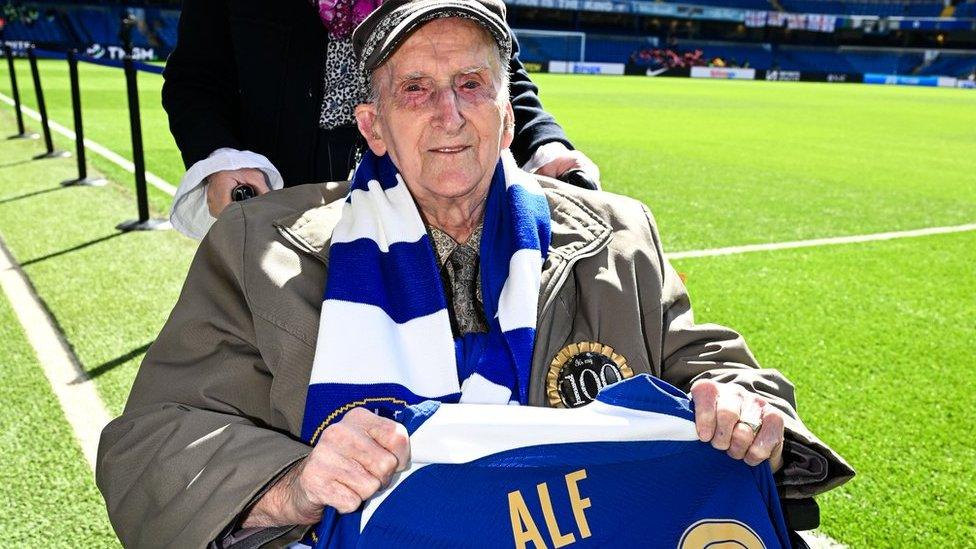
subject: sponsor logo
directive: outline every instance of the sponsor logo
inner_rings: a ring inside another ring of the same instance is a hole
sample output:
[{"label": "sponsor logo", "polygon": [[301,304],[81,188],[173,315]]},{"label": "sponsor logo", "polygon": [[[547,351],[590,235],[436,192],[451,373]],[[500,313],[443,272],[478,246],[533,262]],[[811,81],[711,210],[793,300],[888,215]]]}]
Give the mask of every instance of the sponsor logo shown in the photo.
[{"label": "sponsor logo", "polygon": [[736,79],[751,80],[755,78],[756,70],[751,68],[731,68],[709,67],[691,67],[690,77],[694,78],[731,79]]},{"label": "sponsor logo", "polygon": [[[125,55],[125,49],[119,46],[104,46],[98,43],[94,43],[86,49],[85,55],[95,59],[103,59],[122,60]],[[134,47],[132,50],[132,58],[137,61],[152,61],[157,59],[153,48],[144,48]]]},{"label": "sponsor logo", "polygon": [[526,62],[522,64],[528,72],[543,72],[543,64],[536,62]]},{"label": "sponsor logo", "polygon": [[99,59],[103,58],[106,54],[105,50],[100,44],[96,43],[88,47],[85,52],[86,56],[94,58]]},{"label": "sponsor logo", "polygon": [[547,375],[547,395],[549,404],[554,407],[576,408],[593,401],[600,389],[634,375],[625,358],[614,351],[612,347],[596,342],[583,342],[567,345],[552,359]]},{"label": "sponsor logo", "polygon": [[847,82],[847,74],[841,73],[828,73],[826,76],[826,81],[829,82],[841,82],[839,83]]},{"label": "sponsor logo", "polygon": [[799,71],[770,70],[766,72],[765,80],[770,81],[778,81],[799,82],[801,78],[801,75]]},{"label": "sponsor logo", "polygon": [[13,40],[11,41],[4,41],[3,45],[10,47],[12,51],[17,52],[21,52],[26,50],[31,47],[33,43],[29,41]]},{"label": "sponsor logo", "polygon": [[553,73],[598,74],[610,74],[621,75],[625,73],[625,65],[622,63],[591,63],[564,61],[549,61],[548,72]]},{"label": "sponsor logo", "polygon": [[596,65],[577,63],[572,64],[572,72],[576,74],[601,74],[601,66]]}]

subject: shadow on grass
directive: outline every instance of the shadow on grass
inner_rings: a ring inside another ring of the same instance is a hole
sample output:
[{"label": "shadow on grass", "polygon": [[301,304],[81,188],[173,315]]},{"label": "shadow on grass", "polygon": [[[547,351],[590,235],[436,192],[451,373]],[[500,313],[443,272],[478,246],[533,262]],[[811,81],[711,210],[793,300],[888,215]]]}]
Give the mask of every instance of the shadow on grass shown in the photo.
[{"label": "shadow on grass", "polygon": [[29,198],[35,196],[60,190],[66,188],[61,186],[49,188],[18,195],[4,198],[0,199],[0,204],[2,204],[19,200]]},{"label": "shadow on grass", "polygon": [[29,158],[23,160],[2,164],[0,164],[0,169],[8,168],[20,165],[29,163],[34,160]]},{"label": "shadow on grass", "polygon": [[[97,366],[86,372],[89,379],[94,379],[131,360],[144,354],[152,344],[151,342],[143,345],[138,348],[132,350],[125,354]],[[85,380],[77,378],[71,382],[72,385],[83,382]]]},{"label": "shadow on grass", "polygon": [[91,246],[120,236],[127,233],[121,232],[117,232],[71,247],[20,263],[21,267],[25,267],[66,254],[86,248]]}]

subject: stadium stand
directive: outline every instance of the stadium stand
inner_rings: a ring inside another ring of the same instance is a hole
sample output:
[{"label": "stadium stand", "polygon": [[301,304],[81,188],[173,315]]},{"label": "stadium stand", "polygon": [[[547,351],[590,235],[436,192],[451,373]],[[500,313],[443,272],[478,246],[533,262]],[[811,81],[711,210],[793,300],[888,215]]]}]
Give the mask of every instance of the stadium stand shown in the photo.
[{"label": "stadium stand", "polygon": [[954,75],[962,77],[976,72],[976,56],[970,54],[941,52],[934,61],[924,65],[918,74],[923,75]]},{"label": "stadium stand", "polygon": [[[770,10],[775,9],[775,5],[770,3],[768,0],[702,0],[699,2],[693,2],[700,4],[736,8],[756,10]],[[683,3],[679,1],[678,3]]]},{"label": "stadium stand", "polygon": [[146,9],[147,20],[155,32],[157,37],[164,46],[168,49],[172,49],[176,43],[179,18],[179,12],[174,10]]},{"label": "stadium stand", "polygon": [[958,18],[969,18],[976,17],[976,2],[967,2],[956,5],[954,13],[954,16]]},{"label": "stadium stand", "polygon": [[835,0],[780,0],[780,4],[789,12],[804,13],[820,13],[844,15],[872,15],[881,17],[896,16],[929,17],[939,17],[944,7],[943,2],[911,2],[862,2]]},{"label": "stadium stand", "polygon": [[108,8],[100,8],[87,6],[65,11],[69,18],[77,21],[76,28],[80,29],[84,34],[79,37],[86,41],[100,43],[113,43],[117,41],[119,29],[118,16],[109,13]]},{"label": "stadium stand", "polygon": [[682,50],[702,49],[705,59],[721,58],[724,65],[748,66],[754,68],[768,69],[775,67],[775,61],[769,44],[753,44],[731,43],[682,40],[677,42]]},{"label": "stadium stand", "polygon": [[594,35],[587,35],[587,59],[596,62],[620,62],[629,58],[632,53],[641,49],[654,46],[645,38],[629,36]]},{"label": "stadium stand", "polygon": [[[772,69],[816,72],[855,73],[873,72],[891,74],[947,75],[962,76],[968,75],[976,64],[976,56],[967,53],[941,54],[936,61],[926,64],[922,53],[902,49],[866,48],[861,49],[790,46],[775,47],[771,44],[712,41],[678,40],[674,51],[679,54],[702,50],[704,63],[719,58],[724,65],[745,66],[760,69]],[[634,36],[587,35],[586,60],[590,62],[615,63],[630,60],[640,65],[656,66],[648,53],[656,47]],[[542,62],[548,60],[567,60],[566,42],[558,37],[534,37],[528,40],[519,38],[523,45],[522,59],[531,62]]]},{"label": "stadium stand", "polygon": [[67,41],[70,36],[57,17],[49,21],[45,16],[40,19],[33,22],[28,22],[16,20],[9,22],[5,30],[5,35],[9,38],[34,42],[47,42],[54,43]]},{"label": "stadium stand", "polygon": [[[904,39],[865,34],[862,42],[844,42],[830,34],[787,35],[756,30],[749,35],[734,23],[711,23],[711,34],[692,31],[693,21],[679,18],[647,25],[650,19],[625,14],[533,8],[527,11],[512,7],[509,16],[516,28],[562,31],[563,36],[538,33],[529,39],[520,35],[523,61],[538,63],[553,60],[580,61],[580,34],[585,32],[585,62],[632,63],[643,66],[705,64],[711,61],[728,66],[746,66],[758,69],[840,73],[872,73],[968,77],[976,68],[976,55],[964,49],[974,47],[970,31],[967,45],[952,41],[951,50],[925,56],[925,50],[939,51],[942,41],[925,43],[925,38],[912,50]],[[176,44],[179,13],[176,1],[139,2],[135,9],[120,1],[66,3],[61,1],[18,3],[7,0],[0,8],[8,21],[2,39],[33,42],[46,47],[86,49],[90,44],[121,45],[120,18],[128,11],[136,12],[139,23],[132,31],[133,46],[154,49],[157,57],[163,59]],[[784,10],[788,12],[889,17],[937,17],[949,8],[957,18],[976,18],[976,0],[971,0],[948,6],[937,0],[668,0],[672,3],[767,11]],[[734,34],[735,41],[725,39]]]},{"label": "stadium stand", "polygon": [[[3,33],[3,39],[28,41],[48,46],[75,47],[84,48],[94,43],[115,45],[121,43],[120,32],[120,20],[126,9],[117,5],[52,3],[43,5],[44,11],[35,18],[24,16],[37,8],[32,7],[15,9],[13,4],[6,4],[4,11],[7,15],[7,23]],[[179,11],[154,8],[134,8],[142,16],[139,24],[132,30],[132,42],[134,46],[144,48],[165,45],[168,51],[176,41],[176,27],[179,17]],[[166,37],[165,42],[157,36],[155,29],[160,29],[159,34]]]}]

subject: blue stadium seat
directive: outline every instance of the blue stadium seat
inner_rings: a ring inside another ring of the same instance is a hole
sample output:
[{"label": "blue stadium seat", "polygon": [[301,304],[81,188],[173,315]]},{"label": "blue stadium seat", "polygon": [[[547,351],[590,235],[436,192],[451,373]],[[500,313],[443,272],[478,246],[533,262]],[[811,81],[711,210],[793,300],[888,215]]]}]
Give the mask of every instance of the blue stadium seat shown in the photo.
[{"label": "blue stadium seat", "polygon": [[846,56],[833,49],[807,48],[792,48],[780,47],[777,52],[776,61],[780,69],[819,72],[856,72]]},{"label": "blue stadium seat", "polygon": [[780,0],[781,4],[787,11],[797,13],[822,13],[844,15],[872,15],[884,17],[892,16],[938,17],[941,13],[944,4],[936,0],[923,2],[915,1],[891,2],[832,0]]},{"label": "blue stadium seat", "polygon": [[956,17],[976,17],[976,2],[966,2],[957,5],[954,15]]},{"label": "blue stadium seat", "polygon": [[[693,2],[689,1],[683,1],[683,3],[690,3],[715,6],[757,10],[770,10],[775,8],[766,0],[697,0]],[[683,0],[673,0],[679,2]]]},{"label": "blue stadium seat", "polygon": [[161,10],[147,10],[147,20],[164,46],[170,49],[174,48],[176,44],[178,31],[179,12],[175,10]]},{"label": "blue stadium seat", "polygon": [[936,60],[919,72],[920,75],[951,76],[965,78],[976,69],[976,56],[961,54],[950,54],[942,53]]},{"label": "blue stadium seat", "polygon": [[773,58],[771,52],[764,48],[762,44],[742,44],[699,42],[685,40],[678,42],[682,51],[688,51],[701,48],[706,59],[721,58],[727,62],[734,60],[740,67],[748,62],[749,67],[760,69],[767,69],[773,67]]},{"label": "blue stadium seat", "polygon": [[642,49],[656,47],[644,38],[629,36],[588,35],[586,45],[586,60],[592,62],[603,62],[616,63],[628,61],[633,53]]},{"label": "blue stadium seat", "polygon": [[59,44],[68,42],[70,37],[67,30],[62,26],[58,18],[47,19],[49,18],[42,16],[39,19],[31,24],[26,24],[21,21],[12,21],[6,25],[4,36],[5,40],[22,40],[45,44]]}]

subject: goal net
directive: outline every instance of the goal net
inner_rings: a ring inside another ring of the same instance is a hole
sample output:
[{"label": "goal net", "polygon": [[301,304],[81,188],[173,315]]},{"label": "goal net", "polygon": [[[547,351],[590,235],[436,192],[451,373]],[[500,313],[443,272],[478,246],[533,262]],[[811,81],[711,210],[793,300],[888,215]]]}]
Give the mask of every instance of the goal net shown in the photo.
[{"label": "goal net", "polygon": [[552,61],[585,62],[586,52],[586,34],[582,32],[521,29],[512,29],[519,43],[520,51],[519,57],[523,61],[537,62]]}]

